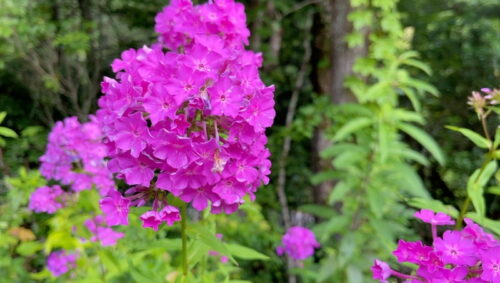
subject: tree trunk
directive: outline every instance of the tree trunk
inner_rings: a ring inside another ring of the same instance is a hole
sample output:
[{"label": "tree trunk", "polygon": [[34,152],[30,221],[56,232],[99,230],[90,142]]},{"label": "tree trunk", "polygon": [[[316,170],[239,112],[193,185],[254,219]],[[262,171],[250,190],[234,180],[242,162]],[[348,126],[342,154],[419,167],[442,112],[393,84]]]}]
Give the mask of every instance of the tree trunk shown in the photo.
[{"label": "tree trunk", "polygon": [[[350,102],[355,102],[355,98],[351,92],[344,87],[344,82],[347,76],[352,75],[352,68],[356,59],[365,56],[367,52],[367,41],[361,46],[354,48],[349,48],[345,40],[346,35],[353,31],[352,25],[347,19],[349,14],[352,10],[349,0],[325,0],[321,3],[323,7],[322,12],[317,14],[314,21],[315,47],[313,59],[314,69],[312,73],[312,80],[315,92],[328,96],[328,100],[334,104],[340,104]],[[325,120],[315,131],[313,141],[313,157],[314,171],[319,172],[331,167],[331,162],[320,158],[319,154],[331,145],[331,141],[325,136],[325,129],[331,126],[329,122]],[[335,182],[323,182],[314,188],[314,198],[316,203],[325,203],[330,192]],[[366,29],[365,36],[369,33]],[[328,61],[328,65],[323,63]]]}]

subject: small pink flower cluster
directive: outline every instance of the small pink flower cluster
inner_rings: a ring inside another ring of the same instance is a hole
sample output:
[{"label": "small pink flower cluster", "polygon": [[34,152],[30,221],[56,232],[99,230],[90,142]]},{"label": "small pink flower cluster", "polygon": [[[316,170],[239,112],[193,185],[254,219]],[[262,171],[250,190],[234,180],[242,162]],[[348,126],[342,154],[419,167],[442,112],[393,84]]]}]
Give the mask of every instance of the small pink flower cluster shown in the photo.
[{"label": "small pink flower cluster", "polygon": [[37,189],[31,194],[29,204],[29,209],[35,212],[39,213],[43,212],[51,214],[64,207],[66,195],[65,193],[58,184],[53,186],[47,186],[41,187]]},{"label": "small pink flower cluster", "polygon": [[441,238],[436,235],[436,225],[453,225],[454,221],[444,213],[435,214],[429,210],[423,210],[416,213],[416,217],[432,225],[433,233],[433,246],[427,246],[420,241],[414,242],[399,241],[398,247],[393,253],[397,258],[398,262],[406,262],[415,264],[419,267],[414,275],[403,274],[394,270],[385,262],[377,260],[372,268],[373,278],[383,282],[388,282],[387,279],[392,276],[398,277],[408,282],[416,283],[431,282],[467,282],[472,283],[487,282],[500,283],[500,243],[492,235],[487,233],[478,225],[469,219],[465,219],[466,227],[460,231],[446,230]]},{"label": "small pink flower cluster", "polygon": [[468,103],[475,111],[478,115],[482,115],[485,113],[484,108],[488,106],[497,106],[500,102],[500,89],[481,88],[480,91],[473,91],[471,96],[468,99]]},{"label": "small pink flower cluster", "polygon": [[[103,212],[117,217],[107,217],[109,225],[128,224],[126,213],[130,206],[142,206],[153,201],[152,210],[147,212],[141,218],[146,226],[156,230],[161,221],[170,224],[179,219],[178,210],[167,203],[167,195],[171,194],[192,205],[197,210],[203,210],[211,203],[211,213],[234,213],[243,202],[243,197],[248,194],[253,199],[257,188],[262,184],[268,184],[271,165],[265,129],[271,125],[275,116],[273,95],[274,87],[267,87],[260,79],[258,70],[262,62],[261,55],[243,49],[249,34],[245,24],[244,7],[231,0],[221,0],[206,4],[195,6],[188,0],[173,1],[156,18],[156,30],[161,33],[160,43],[137,50],[132,49],[122,53],[121,59],[117,59],[111,64],[117,79],[104,78],[97,116],[106,137],[105,143],[110,150],[109,169],[133,188],[126,192],[126,198],[115,190],[100,202]],[[164,52],[162,47],[168,47],[170,51]]]},{"label": "small pink flower cluster", "polygon": [[286,253],[287,255],[296,260],[303,260],[313,255],[314,253],[314,249],[320,247],[320,245],[317,241],[313,232],[307,228],[298,226],[295,226],[288,229],[288,230],[282,239],[282,246],[278,246],[276,250],[277,254],[281,256]]},{"label": "small pink flower cluster", "polygon": [[[49,140],[45,154],[40,158],[41,164],[40,171],[45,178],[57,181],[62,185],[68,186],[73,192],[77,192],[95,187],[100,191],[101,195],[106,195],[114,186],[114,182],[104,159],[107,154],[107,149],[101,141],[102,135],[99,126],[96,122],[94,117],[90,117],[91,121],[87,123],[80,124],[76,117],[69,117],[63,121],[57,122],[49,135]],[[29,208],[36,212],[43,212],[52,213],[65,206],[65,201],[68,197],[67,193],[58,185],[50,187],[45,186],[37,189],[31,196],[30,201]]]},{"label": "small pink flower cluster", "polygon": [[76,261],[77,257],[76,254],[71,254],[64,251],[57,251],[50,254],[47,259],[47,269],[51,272],[53,276],[57,277],[66,273],[71,269],[76,268]]},{"label": "small pink flower cluster", "polygon": [[45,154],[40,158],[41,164],[40,170],[42,175],[46,178],[58,181],[63,185],[68,185],[74,192],[90,189],[94,186],[99,190],[102,195],[106,195],[108,191],[114,187],[114,183],[104,160],[107,155],[107,148],[102,143],[102,134],[98,124],[92,115],[89,122],[80,124],[76,117],[70,117],[56,123],[49,135],[47,148]]},{"label": "small pink flower cluster", "polygon": [[90,239],[93,242],[99,241],[102,246],[112,246],[116,244],[117,240],[124,237],[124,233],[114,231],[114,230],[106,225],[104,218],[100,215],[96,216],[96,217],[86,220],[84,224],[87,228],[93,235]]}]

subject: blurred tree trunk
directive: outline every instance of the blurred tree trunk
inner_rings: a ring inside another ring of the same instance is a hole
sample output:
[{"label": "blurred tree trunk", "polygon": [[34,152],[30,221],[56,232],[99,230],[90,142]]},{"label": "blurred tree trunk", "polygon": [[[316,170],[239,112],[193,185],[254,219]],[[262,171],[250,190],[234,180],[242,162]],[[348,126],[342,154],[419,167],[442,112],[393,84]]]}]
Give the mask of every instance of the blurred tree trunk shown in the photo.
[{"label": "blurred tree trunk", "polygon": [[[344,81],[352,72],[352,68],[356,59],[365,56],[367,51],[367,39],[364,45],[354,48],[349,48],[344,40],[347,35],[352,32],[353,26],[348,20],[348,16],[352,9],[349,0],[322,0],[323,10],[315,15],[314,26],[315,43],[312,61],[314,68],[312,74],[312,80],[315,92],[327,96],[329,101],[334,104],[340,104],[355,101],[355,97],[344,86]],[[313,157],[314,171],[319,172],[331,166],[331,162],[320,158],[319,153],[332,144],[325,136],[325,129],[331,126],[327,120],[316,128],[313,139]],[[333,182],[323,182],[314,188],[314,198],[316,203],[325,203],[330,192],[334,184]],[[365,30],[365,37],[366,39],[369,30]]]}]

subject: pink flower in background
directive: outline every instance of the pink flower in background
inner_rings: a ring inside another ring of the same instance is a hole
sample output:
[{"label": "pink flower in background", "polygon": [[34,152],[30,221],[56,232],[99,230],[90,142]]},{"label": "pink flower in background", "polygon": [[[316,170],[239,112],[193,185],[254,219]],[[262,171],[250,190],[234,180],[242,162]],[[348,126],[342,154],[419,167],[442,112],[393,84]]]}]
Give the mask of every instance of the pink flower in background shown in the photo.
[{"label": "pink flower in background", "polygon": [[385,279],[387,279],[391,276],[392,272],[391,268],[389,266],[387,263],[376,259],[374,264],[371,268],[373,275],[373,279],[381,280],[379,281],[382,282],[389,282]]},{"label": "pink flower in background", "polygon": [[77,258],[76,254],[71,254],[64,251],[57,251],[50,254],[47,259],[47,269],[51,272],[53,276],[57,277],[62,275],[66,273],[70,270],[76,267],[76,263],[75,263]]},{"label": "pink flower in background", "polygon": [[320,247],[320,244],[316,240],[314,233],[310,230],[304,227],[296,226],[290,228],[282,238],[282,245],[276,249],[278,255],[286,254],[292,258],[298,260],[303,260],[313,255],[314,253],[314,249]]},{"label": "pink flower in background", "polygon": [[64,198],[65,194],[61,187],[57,185],[52,186],[47,186],[41,187],[35,190],[31,195],[29,203],[29,209],[35,212],[45,212],[51,214],[64,207]]},{"label": "pink flower in background", "polygon": [[91,219],[86,220],[84,224],[87,228],[93,235],[90,240],[94,242],[99,241],[102,246],[111,246],[115,245],[117,241],[126,235],[123,233],[114,231],[112,228],[106,226],[105,220],[104,220],[103,216],[99,215]]},{"label": "pink flower in background", "polygon": [[415,217],[421,219],[423,222],[428,223],[434,225],[454,225],[455,221],[449,216],[441,212],[435,213],[431,210],[426,209],[422,209],[414,214]]},{"label": "pink flower in background", "polygon": [[57,122],[49,135],[49,140],[45,154],[40,159],[41,163],[40,172],[45,178],[59,181],[62,185],[66,185],[76,192],[95,187],[102,195],[106,195],[108,191],[114,188],[114,182],[110,173],[107,169],[105,158],[108,154],[108,149],[102,142],[103,135],[101,129],[97,123],[94,116],[90,116],[90,122],[80,124],[75,116],[67,118],[63,121]]}]

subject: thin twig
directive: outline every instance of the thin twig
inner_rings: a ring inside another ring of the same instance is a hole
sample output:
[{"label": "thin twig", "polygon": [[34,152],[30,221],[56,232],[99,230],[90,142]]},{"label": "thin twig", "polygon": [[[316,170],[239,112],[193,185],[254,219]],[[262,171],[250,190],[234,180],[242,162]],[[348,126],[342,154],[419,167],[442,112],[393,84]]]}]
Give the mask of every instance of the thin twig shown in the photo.
[{"label": "thin twig", "polygon": [[[304,83],[311,55],[311,32],[305,32],[306,36],[303,43],[304,51],[304,55],[292,94],[290,100],[287,111],[285,126],[285,130],[287,133],[291,129],[297,106],[299,95]],[[290,214],[285,191],[286,179],[286,163],[291,147],[292,140],[290,135],[287,134],[284,139],[282,150],[278,164],[279,170],[277,189],[278,197],[280,202],[285,229],[288,229],[291,225],[291,221]],[[294,266],[293,260],[289,257],[287,257],[287,265],[289,277],[289,283],[293,283],[296,282],[296,275],[289,273]],[[306,30],[310,31],[312,24],[312,14],[309,12],[306,24]]]}]

